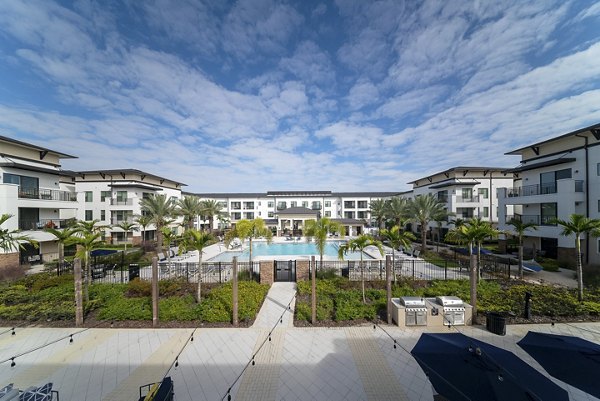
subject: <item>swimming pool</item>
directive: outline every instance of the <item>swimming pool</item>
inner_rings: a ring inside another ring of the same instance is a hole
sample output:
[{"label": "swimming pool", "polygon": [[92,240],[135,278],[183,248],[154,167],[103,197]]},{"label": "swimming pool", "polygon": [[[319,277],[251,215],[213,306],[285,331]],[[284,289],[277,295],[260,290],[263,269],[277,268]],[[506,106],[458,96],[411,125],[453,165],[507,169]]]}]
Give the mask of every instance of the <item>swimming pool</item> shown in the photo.
[{"label": "swimming pool", "polygon": [[[298,241],[296,242],[273,243],[269,244],[265,242],[253,242],[253,260],[274,260],[280,257],[287,259],[290,257],[308,258],[314,254],[319,259],[319,252],[317,251],[316,244],[311,242]],[[249,250],[245,249],[242,251],[226,251],[208,260],[211,262],[230,262],[234,256],[237,256],[239,261],[248,261],[249,257]],[[338,252],[339,246],[344,242],[336,241],[328,241],[325,248],[324,259],[329,260],[338,260]],[[361,260],[360,252],[349,252],[344,256],[344,260]],[[374,259],[366,254],[363,254],[363,260]]]}]

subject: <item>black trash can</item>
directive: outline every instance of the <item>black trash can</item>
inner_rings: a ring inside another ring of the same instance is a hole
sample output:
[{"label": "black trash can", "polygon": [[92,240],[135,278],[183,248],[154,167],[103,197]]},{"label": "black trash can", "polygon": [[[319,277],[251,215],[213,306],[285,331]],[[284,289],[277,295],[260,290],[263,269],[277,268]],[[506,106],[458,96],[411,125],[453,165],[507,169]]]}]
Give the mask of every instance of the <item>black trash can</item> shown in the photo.
[{"label": "black trash can", "polygon": [[139,264],[130,264],[129,267],[128,271],[129,273],[129,281],[133,281],[135,278],[139,278],[139,273],[140,269]]},{"label": "black trash can", "polygon": [[487,330],[495,334],[503,336],[506,334],[506,317],[499,313],[495,312],[489,312],[486,316],[486,326]]},{"label": "black trash can", "polygon": [[347,267],[343,268],[341,270],[342,277],[344,277],[348,278],[349,276],[349,268]]}]

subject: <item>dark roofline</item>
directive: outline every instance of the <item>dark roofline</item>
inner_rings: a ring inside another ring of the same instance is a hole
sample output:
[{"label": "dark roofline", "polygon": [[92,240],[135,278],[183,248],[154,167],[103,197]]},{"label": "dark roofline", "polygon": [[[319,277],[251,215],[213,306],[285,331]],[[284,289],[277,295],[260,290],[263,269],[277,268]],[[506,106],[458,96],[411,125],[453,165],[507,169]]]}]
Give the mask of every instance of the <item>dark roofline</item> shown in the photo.
[{"label": "dark roofline", "polygon": [[452,178],[454,179],[450,179],[435,183],[435,185],[433,185],[429,186],[429,189],[435,189],[442,188],[450,186],[459,185],[468,185],[466,186],[473,185],[477,185],[482,183],[478,181],[473,181],[465,182],[456,180],[458,179]]},{"label": "dark roofline", "polygon": [[502,172],[507,170],[507,167],[497,167],[475,166],[456,166],[458,167],[453,167],[446,170],[441,171],[424,176],[413,181],[406,183],[409,184],[414,184],[420,181],[438,175],[458,171],[472,170],[477,171],[485,171],[489,170]]},{"label": "dark roofline", "polygon": [[61,170],[57,170],[35,166],[31,166],[31,165],[12,162],[0,162],[0,167],[7,167],[24,170],[29,171],[47,173],[54,174],[60,176],[62,172]]},{"label": "dark roofline", "polygon": [[7,142],[16,144],[22,146],[32,148],[41,152],[47,152],[55,154],[59,156],[59,158],[64,158],[66,159],[68,158],[75,159],[79,157],[75,156],[53,150],[29,143],[3,136],[0,136],[0,140]]},{"label": "dark roofline", "polygon": [[508,170],[507,169],[507,173],[517,173],[531,170],[539,168],[568,163],[576,161],[576,158],[558,158],[560,159],[555,159],[537,163],[531,164],[525,164],[521,166]]},{"label": "dark roofline", "polygon": [[78,175],[93,174],[99,174],[114,175],[123,173],[124,174],[138,174],[142,176],[149,176],[161,180],[169,181],[182,186],[186,186],[188,185],[171,179],[158,176],[154,174],[145,172],[137,169],[105,169],[107,170],[101,169],[103,170],[94,170],[80,171],[74,172]]},{"label": "dark roofline", "polygon": [[537,147],[555,141],[571,136],[572,136],[589,131],[591,132],[592,129],[600,129],[600,123],[596,123],[596,124],[583,128],[565,134],[550,138],[540,142],[536,143],[505,153],[505,155],[520,155],[522,151],[535,147]]},{"label": "dark roofline", "polygon": [[385,197],[396,196],[401,195],[406,193],[407,191],[403,192],[393,191],[394,192],[388,191],[390,192],[338,192],[332,193],[333,196],[346,197]]},{"label": "dark roofline", "polygon": [[267,191],[266,194],[268,196],[326,196],[331,195],[331,191]]},{"label": "dark roofline", "polygon": [[[310,196],[314,197],[318,196],[333,197],[381,197],[398,196],[412,192],[412,190],[400,192],[342,192],[320,191],[271,191],[259,193],[186,193],[188,194],[208,198],[250,198],[274,196]],[[281,195],[273,195],[276,193]]]},{"label": "dark roofline", "polygon": [[195,193],[187,192],[184,194],[197,196],[201,198],[249,198],[266,197],[266,193]]}]

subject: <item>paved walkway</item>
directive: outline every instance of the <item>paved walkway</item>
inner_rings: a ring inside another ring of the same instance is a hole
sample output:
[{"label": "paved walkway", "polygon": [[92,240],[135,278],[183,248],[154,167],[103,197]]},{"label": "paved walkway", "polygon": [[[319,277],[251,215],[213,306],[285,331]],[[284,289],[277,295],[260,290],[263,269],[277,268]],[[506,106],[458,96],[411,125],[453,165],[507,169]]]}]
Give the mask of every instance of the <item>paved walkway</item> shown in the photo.
[{"label": "paved walkway", "polygon": [[[347,328],[309,328],[277,327],[268,342],[269,329],[199,329],[180,355],[178,367],[168,369],[192,330],[187,329],[91,329],[75,336],[72,344],[66,339],[50,343],[79,330],[75,329],[39,328],[17,329],[17,336],[11,336],[10,331],[0,336],[0,361],[46,344],[51,344],[15,359],[16,366],[11,369],[9,360],[0,366],[0,386],[13,382],[21,388],[53,381],[62,401],[136,399],[140,386],[156,380],[166,373],[174,379],[177,401],[225,400],[229,388],[233,400],[332,400],[407,399],[413,401],[433,400],[433,391],[428,379],[409,353],[423,332],[448,332],[448,328],[432,329],[415,328],[401,329],[395,326],[382,326],[397,342],[397,348],[393,348],[394,342],[382,329],[369,326]],[[600,322],[594,323],[527,325],[508,325],[506,336],[497,336],[480,327],[458,327],[459,332],[511,351],[545,375],[545,371],[516,344],[529,330],[578,336],[600,344]],[[559,381],[551,379],[567,390],[572,401],[594,401],[593,397]],[[253,354],[256,364],[251,365]]]},{"label": "paved walkway", "polygon": [[[292,282],[275,282],[270,288],[254,323],[251,328],[272,329],[281,318],[284,322],[280,322],[281,327],[293,327],[293,318],[295,306],[296,283]],[[289,313],[283,313],[287,308]]]}]

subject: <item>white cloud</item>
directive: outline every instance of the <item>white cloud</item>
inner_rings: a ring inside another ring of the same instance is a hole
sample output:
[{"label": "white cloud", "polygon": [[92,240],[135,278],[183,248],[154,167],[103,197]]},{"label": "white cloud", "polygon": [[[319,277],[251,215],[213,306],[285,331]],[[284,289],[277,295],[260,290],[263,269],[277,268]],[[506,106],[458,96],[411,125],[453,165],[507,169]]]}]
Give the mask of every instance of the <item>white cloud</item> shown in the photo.
[{"label": "white cloud", "polygon": [[347,97],[347,101],[349,105],[351,110],[358,110],[364,107],[372,104],[380,100],[380,96],[379,91],[375,85],[371,81],[367,79],[363,79],[358,81],[350,90]]}]

